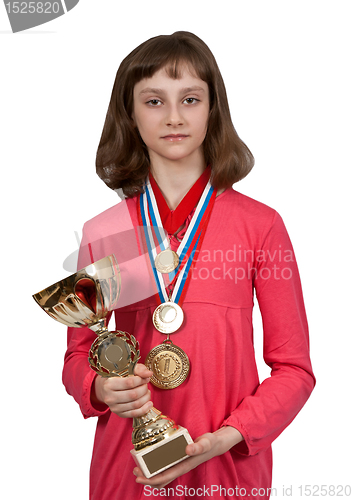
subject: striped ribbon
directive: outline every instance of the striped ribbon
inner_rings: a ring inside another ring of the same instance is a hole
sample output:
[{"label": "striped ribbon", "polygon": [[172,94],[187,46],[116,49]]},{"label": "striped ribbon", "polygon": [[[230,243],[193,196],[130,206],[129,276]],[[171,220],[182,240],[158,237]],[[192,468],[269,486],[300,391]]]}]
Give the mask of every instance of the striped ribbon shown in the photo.
[{"label": "striped ribbon", "polygon": [[200,249],[215,200],[216,192],[210,183],[208,182],[198,203],[196,209],[181,243],[178,248],[177,253],[179,257],[179,264],[177,268],[168,275],[170,281],[176,280],[172,295],[169,299],[166,290],[162,273],[158,272],[155,266],[155,259],[158,253],[158,250],[162,251],[169,248],[169,241],[168,236],[163,228],[157,204],[152,187],[148,179],[147,180],[144,193],[140,194],[139,205],[139,214],[143,227],[149,256],[161,303],[169,301],[181,304],[184,298],[191,278],[194,261],[193,258],[197,249]]}]

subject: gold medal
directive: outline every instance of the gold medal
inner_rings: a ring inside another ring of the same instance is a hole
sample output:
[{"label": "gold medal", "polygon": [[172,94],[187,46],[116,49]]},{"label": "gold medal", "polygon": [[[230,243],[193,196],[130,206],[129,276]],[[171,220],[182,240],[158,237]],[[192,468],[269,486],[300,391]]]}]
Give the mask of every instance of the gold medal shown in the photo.
[{"label": "gold medal", "polygon": [[190,365],[188,357],[182,349],[174,345],[170,340],[166,340],[161,344],[152,349],[145,360],[146,367],[152,371],[153,375],[150,380],[154,386],[164,389],[172,389],[181,385],[186,379],[189,373]]},{"label": "gold medal", "polygon": [[167,334],[173,333],[178,330],[181,326],[183,322],[184,318],[184,314],[182,309],[176,302],[167,301],[167,302],[160,304],[155,310],[152,317],[153,323],[156,329],[162,333]]},{"label": "gold medal", "polygon": [[166,249],[161,252],[156,256],[155,261],[155,266],[158,271],[164,274],[170,273],[176,269],[179,263],[179,258],[178,254],[170,249]]}]

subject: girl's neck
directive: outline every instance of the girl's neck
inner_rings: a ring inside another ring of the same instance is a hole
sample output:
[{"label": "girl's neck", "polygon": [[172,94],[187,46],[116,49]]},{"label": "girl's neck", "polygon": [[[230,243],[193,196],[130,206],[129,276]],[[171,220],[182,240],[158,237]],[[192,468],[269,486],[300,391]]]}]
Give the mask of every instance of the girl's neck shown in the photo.
[{"label": "girl's neck", "polygon": [[175,210],[178,205],[206,168],[205,164],[200,162],[192,167],[180,164],[181,163],[170,164],[166,167],[161,165],[151,165],[151,172],[159,187],[164,197],[167,204],[171,210]]}]

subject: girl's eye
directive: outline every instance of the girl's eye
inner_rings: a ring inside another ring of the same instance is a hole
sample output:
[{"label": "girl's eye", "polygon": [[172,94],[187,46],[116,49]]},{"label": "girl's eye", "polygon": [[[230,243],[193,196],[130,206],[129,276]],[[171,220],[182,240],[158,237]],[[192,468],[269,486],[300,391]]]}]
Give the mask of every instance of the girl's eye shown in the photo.
[{"label": "girl's eye", "polygon": [[194,98],[193,98],[189,97],[191,98],[187,98],[183,101],[186,102],[188,104],[193,104],[199,101],[198,99]]},{"label": "girl's eye", "polygon": [[148,101],[147,104],[148,104],[155,107],[156,106],[157,106],[162,103],[161,102],[161,101],[157,99],[152,99]]}]

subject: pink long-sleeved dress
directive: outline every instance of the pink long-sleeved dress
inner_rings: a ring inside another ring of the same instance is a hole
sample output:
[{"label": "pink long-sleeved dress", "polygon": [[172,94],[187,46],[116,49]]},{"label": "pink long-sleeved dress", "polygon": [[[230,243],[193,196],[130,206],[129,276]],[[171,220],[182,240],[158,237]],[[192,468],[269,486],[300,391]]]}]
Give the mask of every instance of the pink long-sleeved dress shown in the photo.
[{"label": "pink long-sleeved dress", "polygon": [[[189,356],[191,368],[187,381],[173,390],[163,390],[150,385],[154,406],[186,428],[194,439],[207,432],[212,432],[224,425],[234,426],[243,434],[244,441],[227,452],[204,463],[158,492],[136,483],[132,472],[135,465],[130,453],[132,420],[118,417],[107,408],[94,407],[90,400],[91,386],[95,376],[87,361],[88,349],[97,336],[88,328],[68,328],[68,344],[63,373],[63,381],[69,394],[76,399],[85,418],[98,416],[98,421],[91,466],[90,485],[90,500],[138,499],[160,496],[175,498],[201,497],[232,498],[243,497],[265,499],[271,485],[272,459],[271,444],[293,419],[308,399],[315,383],[309,356],[308,330],[299,275],[291,243],[281,217],[271,208],[239,193],[230,188],[217,197],[201,249],[196,256],[197,260],[183,306],[185,317],[183,325],[171,338]],[[122,290],[119,307],[115,312],[116,328],[133,334],[140,342],[142,363],[151,349],[166,339],[152,324],[152,314],[157,305],[154,287],[138,232],[137,197],[122,202],[102,213],[85,224],[78,265],[79,269],[114,252],[121,268]],[[264,333],[264,360],[271,369],[271,376],[260,384],[254,355],[252,313],[255,293],[261,311]]]}]

